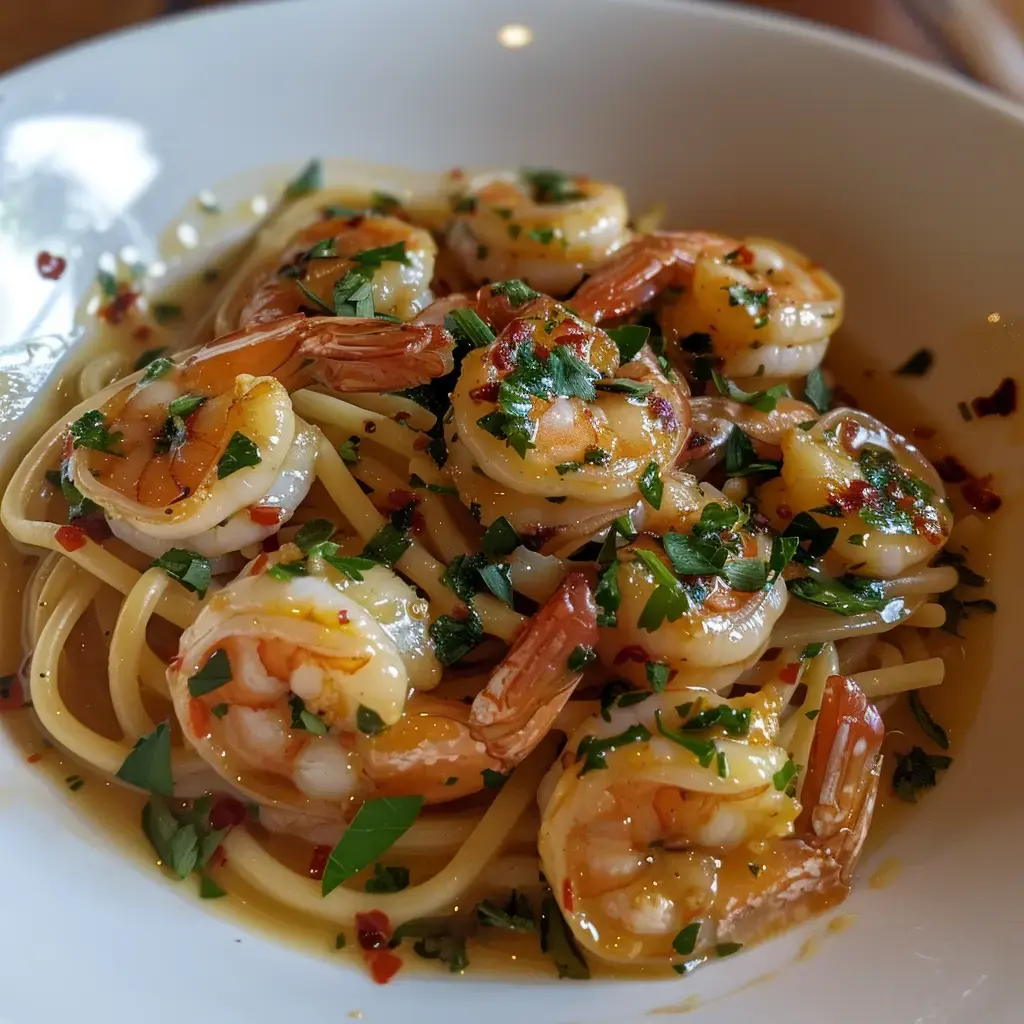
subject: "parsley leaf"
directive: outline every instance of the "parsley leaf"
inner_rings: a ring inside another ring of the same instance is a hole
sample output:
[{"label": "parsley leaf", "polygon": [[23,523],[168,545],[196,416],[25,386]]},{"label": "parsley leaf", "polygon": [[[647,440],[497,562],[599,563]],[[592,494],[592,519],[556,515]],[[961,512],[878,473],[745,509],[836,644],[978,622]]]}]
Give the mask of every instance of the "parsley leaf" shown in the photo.
[{"label": "parsley leaf", "polygon": [[670,668],[667,664],[653,661],[648,661],[645,665],[645,671],[647,680],[653,692],[658,693],[662,692],[665,688],[668,682],[671,672]]},{"label": "parsley leaf", "polygon": [[413,543],[406,527],[402,525],[400,513],[392,513],[391,522],[381,527],[367,543],[362,553],[363,558],[392,568]]},{"label": "parsley leaf", "polygon": [[321,160],[313,157],[294,179],[288,182],[284,190],[284,197],[290,200],[295,199],[315,191],[320,190],[323,186],[323,170]]},{"label": "parsley leaf", "polygon": [[411,827],[419,813],[424,801],[422,796],[413,795],[368,800],[359,809],[328,858],[322,881],[322,893],[325,897],[342,883],[375,861]]},{"label": "parsley leaf", "polygon": [[590,970],[569,929],[561,914],[557,903],[553,897],[548,894],[541,902],[540,941],[542,952],[552,956],[560,979],[586,980],[590,978]]},{"label": "parsley leaf", "polygon": [[619,351],[619,357],[620,365],[625,364],[636,358],[640,351],[646,343],[651,332],[649,327],[638,325],[626,325],[616,328],[606,329],[606,333],[616,345]]},{"label": "parsley leaf", "polygon": [[467,308],[454,309],[445,318],[444,326],[455,339],[457,343],[461,344],[470,349],[486,347],[495,341],[495,335],[493,331],[479,316],[475,311]]},{"label": "parsley leaf", "polygon": [[953,759],[945,755],[931,755],[918,746],[913,746],[909,752],[897,754],[892,783],[895,794],[904,802],[917,803],[917,790],[933,787],[938,783],[937,772],[946,770],[951,766]]},{"label": "parsley leaf", "polygon": [[768,389],[754,392],[747,392],[739,388],[735,383],[719,374],[717,370],[711,369],[712,378],[720,394],[732,400],[766,413],[773,411],[776,407],[779,397],[790,397],[787,384],[780,384]]},{"label": "parsley leaf", "polygon": [[484,634],[482,624],[476,612],[471,609],[469,616],[461,620],[449,615],[441,615],[430,625],[429,634],[434,645],[435,655],[442,665],[447,666],[455,664],[480,643]]},{"label": "parsley leaf", "polygon": [[888,603],[884,593],[878,582],[852,577],[837,579],[820,574],[815,574],[787,581],[787,585],[791,594],[804,602],[816,605],[845,616],[854,615],[864,612],[881,610]]},{"label": "parsley leaf", "polygon": [[200,598],[204,597],[210,584],[212,575],[210,562],[203,556],[189,550],[172,548],[151,563],[149,568],[160,568],[188,590],[197,594]]},{"label": "parsley leaf", "polygon": [[493,899],[485,899],[477,907],[477,919],[483,926],[499,928],[516,931],[533,931],[535,927],[533,908],[528,897],[513,889],[507,904],[501,906]]},{"label": "parsley leaf", "polygon": [[92,410],[85,413],[68,428],[74,440],[74,449],[84,448],[122,457],[121,453],[113,449],[123,441],[123,434],[119,431],[112,432],[107,429],[103,413],[99,410]]},{"label": "parsley leaf", "polygon": [[614,627],[616,623],[616,614],[621,602],[621,594],[618,582],[618,562],[614,560],[601,575],[594,593],[595,602],[600,610],[598,617],[598,626]]},{"label": "parsley leaf", "polygon": [[217,649],[209,657],[206,662],[188,681],[189,694],[194,698],[200,697],[221,687],[231,681],[232,677],[230,663],[227,653],[221,649]]},{"label": "parsley leaf", "polygon": [[313,547],[321,543],[329,541],[336,531],[336,527],[331,521],[321,518],[317,518],[307,522],[300,527],[295,536],[294,542],[307,557]]},{"label": "parsley leaf", "polygon": [[493,557],[510,555],[522,542],[518,534],[507,519],[502,516],[495,520],[487,527],[482,540],[483,553]]},{"label": "parsley leaf", "polygon": [[407,888],[410,882],[410,874],[409,869],[399,866],[388,866],[378,863],[374,865],[374,876],[367,880],[364,886],[364,890],[369,893],[392,893],[399,892]]},{"label": "parsley leaf", "polygon": [[[822,557],[832,546],[839,532],[837,527],[824,528],[807,512],[800,512],[791,520],[783,534],[783,538],[796,538],[798,546],[794,556],[799,562]],[[799,546],[803,542],[808,542],[808,546],[804,548]]]},{"label": "parsley leaf", "polygon": [[916,352],[894,372],[899,375],[914,376],[923,376],[929,371],[934,361],[934,355],[929,349],[923,348]]},{"label": "parsley leaf", "polygon": [[[135,362],[133,369],[137,371],[144,369],[154,362],[163,358],[169,350],[169,346],[163,346],[144,351]],[[165,361],[170,363],[170,359]],[[148,377],[143,379],[149,379]]]},{"label": "parsley leaf", "polygon": [[639,742],[643,743],[651,739],[651,732],[643,725],[638,723],[629,727],[617,735],[601,738],[590,735],[583,737],[578,745],[575,759],[577,763],[583,760],[583,765],[579,773],[580,777],[592,770],[607,769],[606,755],[623,746]]},{"label": "parsley leaf", "polygon": [[908,693],[909,706],[917,722],[926,735],[943,750],[949,750],[949,741],[945,730],[934,720],[925,707],[917,690],[913,690]]},{"label": "parsley leaf", "polygon": [[832,397],[831,390],[827,384],[821,369],[816,367],[807,374],[804,389],[804,398],[820,413],[826,413],[830,406]]},{"label": "parsley leaf", "polygon": [[696,757],[701,767],[708,767],[716,754],[717,749],[714,742],[685,735],[685,733],[669,729],[663,723],[661,709],[655,711],[655,720],[658,732],[662,736],[674,742],[687,750]]},{"label": "parsley leaf", "polygon": [[781,462],[773,460],[762,460],[757,454],[752,443],[739,427],[734,426],[728,437],[725,448],[724,469],[727,477],[744,477],[762,473],[778,473],[781,467]]},{"label": "parsley leaf", "polygon": [[560,171],[552,169],[524,169],[521,173],[522,178],[531,188],[533,201],[539,204],[563,204],[584,198],[584,193],[577,188],[572,177]]},{"label": "parsley leaf", "polygon": [[773,775],[773,784],[775,789],[780,792],[787,791],[797,772],[797,767],[790,756],[785,765]]},{"label": "parsley leaf", "polygon": [[171,763],[170,730],[167,722],[161,722],[152,733],[142,736],[136,743],[116,773],[116,777],[129,784],[153,793],[169,797],[173,796],[173,780]]},{"label": "parsley leaf", "polygon": [[217,466],[218,479],[223,479],[242,469],[258,465],[262,460],[258,447],[253,441],[237,430],[232,436],[223,454],[219,460]]},{"label": "parsley leaf", "polygon": [[530,287],[520,279],[512,279],[507,281],[495,283],[490,286],[492,295],[508,297],[510,307],[515,308],[520,307],[530,300],[540,297],[540,293]]},{"label": "parsley leaf", "polygon": [[645,501],[655,509],[660,509],[663,498],[664,485],[659,473],[659,468],[657,462],[651,461],[644,470],[637,482],[638,487]]}]

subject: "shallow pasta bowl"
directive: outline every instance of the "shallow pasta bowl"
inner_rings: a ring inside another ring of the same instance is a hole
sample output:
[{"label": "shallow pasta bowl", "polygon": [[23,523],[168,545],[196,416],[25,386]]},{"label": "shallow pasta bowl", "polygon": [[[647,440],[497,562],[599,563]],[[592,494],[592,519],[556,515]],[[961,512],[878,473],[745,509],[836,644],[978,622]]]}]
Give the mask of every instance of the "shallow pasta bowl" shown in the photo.
[{"label": "shallow pasta bowl", "polygon": [[[203,189],[253,168],[299,164],[315,153],[427,169],[484,164],[574,167],[626,185],[635,209],[662,201],[668,224],[778,237],[821,260],[847,288],[848,322],[830,357],[859,401],[900,428],[934,430],[928,453],[953,452],[977,473],[992,473],[1004,505],[986,527],[996,614],[990,639],[967,643],[969,690],[984,694],[974,725],[953,725],[957,760],[937,790],[868,851],[841,932],[824,921],[678,981],[578,983],[427,975],[378,988],[362,975],[246,930],[226,912],[206,913],[151,869],[126,859],[120,843],[27,764],[15,740],[0,735],[0,827],[6,874],[0,924],[0,1018],[15,1023],[85,1014],[126,1021],[331,1019],[360,1010],[367,1020],[622,1022],[698,1009],[707,1022],[763,1017],[798,1022],[1016,1020],[1022,985],[1013,955],[1024,905],[1017,852],[1024,841],[1024,812],[1018,807],[1016,636],[1024,553],[1012,540],[1020,525],[1021,420],[1010,416],[962,421],[957,404],[991,392],[1019,366],[1020,268],[1024,263],[1024,119],[1015,107],[958,79],[880,49],[797,24],[728,9],[679,3],[522,0],[514,5],[389,0],[362,6],[311,1],[225,10],[121,35],[25,69],[0,82],[0,340],[12,371],[0,411],[4,460],[25,450],[18,419],[74,338],[76,301],[92,281],[100,254],[132,247],[141,260],[200,260],[206,242],[177,222],[171,238],[160,233]],[[69,268],[57,286],[38,276],[36,254],[46,248],[69,254]],[[892,371],[923,347],[935,356],[925,377],[894,376]],[[17,663],[17,635],[10,615],[3,624],[3,670]],[[285,177],[282,167],[249,178],[252,194]],[[896,864],[884,889],[867,884],[883,864]]]}]

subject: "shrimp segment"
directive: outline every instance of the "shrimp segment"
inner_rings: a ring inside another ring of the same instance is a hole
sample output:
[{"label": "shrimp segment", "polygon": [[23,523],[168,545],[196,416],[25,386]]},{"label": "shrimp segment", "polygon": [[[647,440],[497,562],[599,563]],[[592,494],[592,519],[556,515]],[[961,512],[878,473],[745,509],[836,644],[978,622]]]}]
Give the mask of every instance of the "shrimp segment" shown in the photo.
[{"label": "shrimp segment", "polygon": [[[484,770],[507,772],[526,756],[546,734],[580,678],[581,670],[570,668],[570,655],[580,646],[592,646],[596,637],[596,612],[588,583],[580,573],[569,577],[525,629],[472,706],[419,694],[409,696],[409,662],[383,624],[375,620],[359,586],[340,588],[318,576],[279,581],[264,573],[240,579],[215,595],[182,637],[179,663],[169,670],[169,685],[186,737],[216,770],[258,800],[288,806],[311,807],[323,817],[351,816],[352,804],[375,795],[421,794],[430,802],[450,801],[484,788]],[[225,685],[195,695],[195,681],[219,650],[225,653],[232,678]]]},{"label": "shrimp segment", "polygon": [[133,528],[162,541],[198,535],[268,495],[283,469],[298,428],[287,391],[318,380],[339,390],[395,390],[428,380],[451,370],[451,338],[441,327],[384,324],[377,320],[291,317],[236,332],[195,352],[181,364],[166,364],[161,373],[132,378],[99,409],[109,440],[104,450],[77,446],[70,454],[70,475],[84,496],[98,504],[110,517],[126,520]]},{"label": "shrimp segment", "polygon": [[[611,712],[609,723],[597,715],[580,726],[541,788],[542,822],[540,844],[543,871],[562,900],[562,911],[581,946],[605,960],[629,964],[663,964],[679,960],[673,941],[685,927],[698,926],[688,959],[704,959],[722,942],[752,943],[844,900],[875,802],[883,731],[879,718],[852,681],[835,675],[828,680],[804,792],[804,807],[789,793],[789,755],[776,743],[785,697],[772,685],[753,696],[724,701],[698,689],[654,696]],[[718,710],[727,714],[725,727],[714,724]],[[698,713],[713,723],[701,729]],[[593,750],[604,750],[596,765]]]}]

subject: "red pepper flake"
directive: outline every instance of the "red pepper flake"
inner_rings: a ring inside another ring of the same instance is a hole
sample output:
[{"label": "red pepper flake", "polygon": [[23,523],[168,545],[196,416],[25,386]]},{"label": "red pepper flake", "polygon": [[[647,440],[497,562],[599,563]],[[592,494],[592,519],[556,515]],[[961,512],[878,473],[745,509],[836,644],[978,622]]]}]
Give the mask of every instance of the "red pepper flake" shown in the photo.
[{"label": "red pepper flake", "polygon": [[800,662],[786,664],[779,673],[779,681],[790,684],[796,683],[800,670]]},{"label": "red pepper flake", "polygon": [[793,515],[792,509],[786,503],[780,503],[776,509],[776,515],[781,519],[787,520],[792,519]]},{"label": "red pepper flake", "polygon": [[366,962],[374,981],[379,984],[385,984],[389,982],[402,966],[402,960],[390,950],[375,950],[365,954]]},{"label": "red pepper flake", "polygon": [[857,512],[864,507],[870,506],[877,496],[877,491],[865,480],[854,480],[846,488],[830,490],[829,495],[830,503],[838,505],[846,516]]},{"label": "red pepper flake", "polygon": [[497,402],[501,382],[493,381],[473,389],[469,393],[470,400],[481,402]]},{"label": "red pepper flake", "polygon": [[956,456],[948,455],[935,461],[934,466],[938,474],[943,481],[949,483],[961,483],[967,481],[972,475]]},{"label": "red pepper flake", "polygon": [[677,431],[679,425],[672,406],[668,400],[660,396],[651,395],[648,399],[647,405],[650,416],[659,423],[664,430],[671,432]]},{"label": "red pepper flake", "polygon": [[133,339],[143,343],[148,341],[152,337],[153,331],[152,327],[146,324],[142,324],[135,328],[132,334]]},{"label": "red pepper flake", "polygon": [[424,514],[418,510],[413,513],[409,528],[410,533],[416,536],[422,535],[426,529],[426,520]]},{"label": "red pepper flake", "polygon": [[24,706],[24,697],[21,682],[17,674],[0,678],[0,713],[17,710]]},{"label": "red pepper flake", "polygon": [[1004,378],[994,392],[989,396],[980,396],[972,399],[971,406],[976,416],[981,417],[996,415],[1003,417],[1008,417],[1016,411],[1017,399],[1017,388],[1016,381],[1012,378]]},{"label": "red pepper flake", "polygon": [[358,944],[364,950],[378,950],[386,948],[390,940],[392,930],[389,919],[384,912],[377,910],[357,913],[355,917]]},{"label": "red pepper flake", "polygon": [[326,845],[316,845],[313,850],[308,867],[308,875],[313,879],[318,880],[322,880],[324,873],[332,848]]},{"label": "red pepper flake", "polygon": [[109,303],[99,311],[99,317],[112,325],[117,325],[121,323],[132,309],[141,293],[130,290],[120,291]]},{"label": "red pepper flake", "polygon": [[283,510],[276,506],[269,506],[257,505],[249,508],[248,512],[250,520],[258,525],[265,526],[275,526],[280,524],[283,516]]},{"label": "red pepper flake", "polygon": [[75,526],[62,526],[56,531],[55,538],[59,545],[67,551],[72,552],[82,548],[87,542],[87,536],[83,530]]},{"label": "red pepper flake", "polygon": [[175,671],[179,670],[183,662],[183,658],[181,655],[177,655],[171,659],[168,666],[169,670]]},{"label": "red pepper flake", "polygon": [[649,660],[647,655],[643,648],[637,645],[632,645],[623,648],[617,653],[613,661],[613,665],[618,665],[628,661],[644,664]]},{"label": "red pepper flake", "polygon": [[63,274],[67,265],[66,259],[46,251],[40,251],[37,256],[36,264],[39,275],[48,280],[58,280]]},{"label": "red pepper flake", "polygon": [[753,264],[755,260],[755,253],[745,245],[741,245],[735,252],[735,263],[744,266],[749,266]]},{"label": "red pepper flake", "polygon": [[964,498],[975,510],[988,515],[995,513],[1001,507],[1002,501],[1000,496],[988,488],[988,484],[991,480],[991,474],[981,478],[973,478],[962,485],[961,492]]},{"label": "red pepper flake", "polygon": [[349,624],[349,617],[348,613],[346,609],[340,609],[337,614],[338,623],[341,625],[345,625]]},{"label": "red pepper flake", "polygon": [[465,605],[459,602],[452,610],[451,617],[459,621],[465,621],[470,617],[469,608]]},{"label": "red pepper flake", "polygon": [[236,798],[231,796],[221,796],[214,803],[210,811],[209,818],[210,827],[216,830],[238,826],[244,823],[248,816],[248,812],[244,804]]},{"label": "red pepper flake", "polygon": [[202,700],[195,698],[189,701],[188,711],[189,723],[193,735],[199,738],[208,736],[211,718],[210,710]]},{"label": "red pepper flake", "polygon": [[563,908],[569,912],[573,912],[574,903],[573,894],[570,880],[567,878],[563,880],[562,902]]},{"label": "red pepper flake", "polygon": [[417,451],[422,451],[426,449],[432,441],[426,434],[418,434],[413,441],[413,448]]},{"label": "red pepper flake", "polygon": [[260,554],[256,559],[251,568],[249,575],[254,576],[259,574],[264,571],[269,561],[266,554]]},{"label": "red pepper flake", "polygon": [[93,513],[76,519],[76,524],[86,535],[90,539],[97,543],[101,543],[113,535],[108,523],[101,513]]},{"label": "red pepper flake", "polygon": [[39,762],[42,758],[43,754],[39,752],[29,755],[26,759],[27,763],[31,764],[35,764]]},{"label": "red pepper flake", "polygon": [[411,505],[415,505],[419,503],[420,497],[413,492],[402,489],[392,489],[387,496],[387,505],[390,510],[395,511],[399,511],[406,508]]},{"label": "red pepper flake", "polygon": [[558,533],[558,529],[555,527],[536,524],[522,531],[521,534],[527,547],[534,551],[538,550]]}]

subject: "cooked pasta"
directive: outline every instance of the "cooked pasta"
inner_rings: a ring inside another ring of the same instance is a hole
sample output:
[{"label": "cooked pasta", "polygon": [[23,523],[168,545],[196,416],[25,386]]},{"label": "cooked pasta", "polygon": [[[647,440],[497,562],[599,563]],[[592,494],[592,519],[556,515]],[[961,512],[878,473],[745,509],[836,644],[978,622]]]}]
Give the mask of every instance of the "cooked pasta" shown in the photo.
[{"label": "cooked pasta", "polygon": [[[934,641],[965,568],[949,537],[977,537],[978,516],[956,524],[940,477],[914,445],[865,411],[834,404],[823,360],[844,314],[843,288],[815,262],[775,240],[632,228],[618,187],[549,170],[447,177],[448,216],[431,200],[320,189],[307,169],[243,252],[220,295],[191,312],[216,331],[182,352],[152,352],[133,372],[123,349],[109,345],[77,375],[80,401],[37,439],[2,496],[3,527],[36,561],[23,603],[23,697],[47,736],[92,774],[147,793],[142,828],[167,871],[216,897],[238,885],[352,938],[378,982],[394,975],[407,949],[459,972],[471,969],[475,949],[537,930],[561,977],[584,978],[598,965],[682,972],[790,927],[846,898],[880,791],[913,799],[950,761],[921,747],[883,758],[884,722],[874,702],[908,701],[928,740],[946,739],[921,702],[945,677]],[[107,669],[96,685],[69,674],[73,645],[85,645]],[[69,695],[85,686],[113,723],[103,730],[77,714]]]}]

